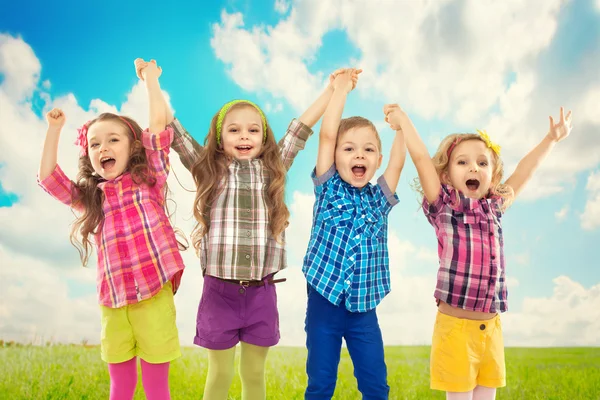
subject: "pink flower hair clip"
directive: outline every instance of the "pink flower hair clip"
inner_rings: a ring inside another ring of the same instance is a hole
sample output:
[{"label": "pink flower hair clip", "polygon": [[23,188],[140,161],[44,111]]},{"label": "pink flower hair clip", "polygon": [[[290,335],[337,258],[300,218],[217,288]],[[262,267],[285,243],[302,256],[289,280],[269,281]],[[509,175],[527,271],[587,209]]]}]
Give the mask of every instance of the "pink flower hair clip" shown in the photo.
[{"label": "pink flower hair clip", "polygon": [[78,128],[78,134],[76,140],[74,144],[80,147],[80,157],[82,157],[88,154],[88,142],[87,138],[88,124],[92,121],[88,121],[80,128]]}]

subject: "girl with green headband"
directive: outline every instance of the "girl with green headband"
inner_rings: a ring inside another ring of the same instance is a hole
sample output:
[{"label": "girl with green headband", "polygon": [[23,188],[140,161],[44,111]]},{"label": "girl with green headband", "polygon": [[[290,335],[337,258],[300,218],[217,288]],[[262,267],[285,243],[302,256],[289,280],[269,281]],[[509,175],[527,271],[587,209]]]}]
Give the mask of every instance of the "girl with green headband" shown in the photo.
[{"label": "girl with green headband", "polygon": [[[285,239],[284,231],[288,224],[289,212],[284,201],[284,190],[286,173],[312,133],[311,127],[321,118],[333,93],[332,80],[344,70],[337,70],[331,76],[329,85],[311,106],[297,119],[292,120],[283,138],[277,142],[264,114],[256,104],[247,100],[234,100],[222,106],[213,118],[203,146],[197,143],[179,122],[168,111],[175,138],[172,146],[193,176],[197,187],[194,215],[198,223],[192,235],[194,245],[200,257],[204,278],[203,292],[197,315],[197,328],[194,343],[208,349],[208,374],[204,390],[204,399],[212,400],[227,399],[234,371],[235,346],[241,341],[240,373],[243,399],[266,399],[264,371],[268,348],[278,343],[280,336],[275,284],[286,279],[274,279],[275,274],[286,267]],[[138,59],[136,65],[137,75],[148,63]],[[352,82],[356,84],[360,70],[352,73]]]}]

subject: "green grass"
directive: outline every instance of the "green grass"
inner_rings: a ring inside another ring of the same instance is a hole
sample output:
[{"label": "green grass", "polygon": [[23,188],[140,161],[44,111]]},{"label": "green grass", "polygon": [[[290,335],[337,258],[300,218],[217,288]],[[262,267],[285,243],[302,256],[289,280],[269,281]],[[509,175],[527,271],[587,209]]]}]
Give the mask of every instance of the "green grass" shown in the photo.
[{"label": "green grass", "polygon": [[[106,366],[100,359],[98,347],[91,347],[55,345],[42,347],[34,346],[0,347],[0,399],[108,399],[109,379]],[[507,348],[506,354],[508,386],[498,391],[497,399],[542,399],[546,400],[559,399],[579,400],[584,399],[600,399],[600,348],[559,348],[539,349]],[[386,347],[386,356],[391,399],[445,399],[444,393],[429,390],[429,347]],[[302,399],[306,381],[304,369],[306,350],[301,348],[274,347],[271,351],[268,359],[267,376],[268,399]],[[199,348],[184,348],[183,357],[172,363],[170,379],[172,399],[201,399],[207,366],[205,351]],[[339,369],[339,376],[334,399],[360,399],[353,373],[352,364],[344,348]],[[240,399],[241,381],[236,376],[230,390],[230,399]],[[135,399],[144,399],[140,381]]]}]

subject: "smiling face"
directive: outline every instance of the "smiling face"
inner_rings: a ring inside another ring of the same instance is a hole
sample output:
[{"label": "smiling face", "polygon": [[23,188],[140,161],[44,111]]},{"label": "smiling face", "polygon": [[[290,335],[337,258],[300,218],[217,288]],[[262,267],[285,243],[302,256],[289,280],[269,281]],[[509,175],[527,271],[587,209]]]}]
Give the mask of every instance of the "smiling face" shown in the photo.
[{"label": "smiling face", "polygon": [[128,128],[115,121],[109,120],[94,122],[87,132],[89,158],[95,172],[103,178],[107,180],[111,180],[120,176],[127,168],[131,152],[131,141]]},{"label": "smiling face", "polygon": [[335,154],[335,162],[337,170],[343,180],[355,187],[362,188],[370,181],[381,164],[382,157],[378,143],[379,141],[376,133],[369,125],[352,128],[341,134],[338,138]]},{"label": "smiling face", "polygon": [[223,150],[229,156],[239,160],[246,159],[253,159],[261,155],[263,146],[264,134],[262,118],[257,110],[251,105],[233,106],[227,113],[223,121],[221,134]]},{"label": "smiling face", "polygon": [[454,147],[451,153],[447,172],[445,172],[442,178],[469,198],[478,199],[487,196],[492,182],[494,163],[491,149],[481,140],[474,139],[470,140],[464,140]]}]

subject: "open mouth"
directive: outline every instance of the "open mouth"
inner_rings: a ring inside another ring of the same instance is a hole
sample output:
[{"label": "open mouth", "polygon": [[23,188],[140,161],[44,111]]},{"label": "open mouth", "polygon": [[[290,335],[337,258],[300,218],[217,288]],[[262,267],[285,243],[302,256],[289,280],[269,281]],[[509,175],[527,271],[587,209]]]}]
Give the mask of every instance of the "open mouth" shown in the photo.
[{"label": "open mouth", "polygon": [[351,168],[353,175],[357,178],[363,178],[366,172],[366,167],[363,165],[357,164]]},{"label": "open mouth", "polygon": [[472,191],[476,191],[479,187],[480,186],[480,182],[478,180],[474,179],[470,179],[466,181],[466,185],[468,189]]},{"label": "open mouth", "polygon": [[113,167],[115,165],[116,161],[114,158],[110,157],[102,157],[100,160],[101,165],[104,170],[109,169]]},{"label": "open mouth", "polygon": [[253,146],[247,145],[243,145],[239,146],[236,146],[235,148],[238,152],[242,154],[246,154],[250,152],[253,148]]}]

